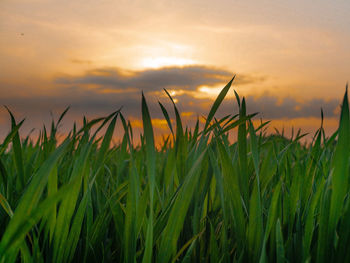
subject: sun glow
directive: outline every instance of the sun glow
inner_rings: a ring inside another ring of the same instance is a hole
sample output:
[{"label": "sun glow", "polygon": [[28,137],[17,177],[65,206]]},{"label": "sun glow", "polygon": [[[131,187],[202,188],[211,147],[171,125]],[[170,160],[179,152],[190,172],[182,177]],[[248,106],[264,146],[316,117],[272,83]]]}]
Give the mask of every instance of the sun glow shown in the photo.
[{"label": "sun glow", "polygon": [[174,57],[147,57],[149,58],[144,58],[141,63],[141,65],[145,68],[159,68],[173,66],[183,66],[196,64],[196,62],[194,60],[190,59]]},{"label": "sun glow", "polygon": [[213,87],[205,86],[200,86],[198,89],[199,93],[197,93],[197,97],[210,98],[216,98],[222,89],[223,87],[222,85],[219,85],[215,86],[211,86]]}]

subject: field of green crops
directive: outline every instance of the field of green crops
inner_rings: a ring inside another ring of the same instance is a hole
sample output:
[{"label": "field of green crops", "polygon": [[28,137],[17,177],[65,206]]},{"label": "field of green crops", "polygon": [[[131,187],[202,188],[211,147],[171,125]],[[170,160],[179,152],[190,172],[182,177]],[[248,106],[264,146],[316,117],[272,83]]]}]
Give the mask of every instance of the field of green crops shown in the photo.
[{"label": "field of green crops", "polygon": [[[245,101],[235,94],[240,112],[218,119],[214,115],[230,89],[232,79],[220,93],[207,116],[203,127],[197,123],[194,129],[183,127],[179,113],[174,102],[171,110],[159,104],[169,127],[169,134],[160,147],[155,147],[152,123],[145,98],[142,94],[142,118],[144,128],[139,145],[135,145],[131,126],[119,110],[106,117],[84,122],[83,129],[74,127],[67,137],[58,143],[57,128],[66,112],[48,130],[44,129],[36,141],[21,137],[19,129],[23,122],[17,122],[10,112],[12,129],[0,146],[0,263],[23,262],[202,262],[350,262],[350,224],[349,167],[350,132],[349,107],[346,91],[342,104],[338,131],[330,137],[326,137],[322,126],[316,131],[313,141],[306,145],[299,142],[302,134],[298,133],[290,138],[284,138],[281,134],[265,135],[266,123],[254,126],[251,120],[255,115],[247,115]],[[118,125],[124,128],[125,133],[119,145],[111,147],[112,134]],[[228,140],[228,133],[231,129],[238,132],[237,141],[233,143]],[[174,123],[170,118],[175,113]]]}]

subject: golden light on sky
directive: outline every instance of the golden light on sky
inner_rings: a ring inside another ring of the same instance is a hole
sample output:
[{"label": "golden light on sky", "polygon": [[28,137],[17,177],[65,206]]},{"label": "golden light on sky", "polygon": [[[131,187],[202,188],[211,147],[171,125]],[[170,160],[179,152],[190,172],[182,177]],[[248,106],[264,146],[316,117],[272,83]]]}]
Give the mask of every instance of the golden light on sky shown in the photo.
[{"label": "golden light on sky", "polygon": [[196,64],[194,60],[182,58],[174,57],[151,57],[147,58],[143,58],[141,63],[141,67],[144,68],[159,68],[173,66],[183,66]]},{"label": "golden light on sky", "polygon": [[[327,118],[336,120],[339,116],[336,112],[346,84],[350,79],[350,2],[346,0],[294,1],[275,1],[269,0],[235,1],[223,0],[214,2],[207,0],[172,1],[110,0],[93,1],[43,0],[2,0],[0,4],[0,102],[10,107],[19,116],[26,116],[28,120],[27,126],[39,126],[50,118],[50,109],[57,113],[68,105],[72,106],[70,121],[85,115],[103,115],[123,105],[125,114],[136,119],[140,116],[140,95],[142,90],[154,105],[151,110],[157,120],[162,118],[157,102],[169,103],[162,89],[170,90],[182,111],[204,114],[222,87],[236,74],[234,87],[240,95],[247,97],[248,109],[261,112],[264,118],[274,120],[278,123],[290,119],[298,120],[319,117],[320,108],[324,108]],[[306,122],[296,120],[295,124],[306,128]],[[1,111],[1,121],[6,123],[5,111]],[[234,104],[234,96],[231,92],[228,103]],[[223,111],[233,109],[233,105],[224,107]]]}]

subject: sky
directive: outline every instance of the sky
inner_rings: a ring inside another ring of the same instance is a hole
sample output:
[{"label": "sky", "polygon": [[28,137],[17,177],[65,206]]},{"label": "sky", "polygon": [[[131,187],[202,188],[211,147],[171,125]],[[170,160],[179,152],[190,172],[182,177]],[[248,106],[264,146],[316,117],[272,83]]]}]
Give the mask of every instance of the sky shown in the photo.
[{"label": "sky", "polygon": [[[304,131],[314,133],[320,124],[320,107],[324,110],[326,131],[330,134],[336,129],[339,116],[339,106],[350,76],[350,4],[349,0],[289,1],[255,0],[221,1],[119,0],[0,0],[0,104],[8,106],[18,119],[26,118],[23,133],[48,123],[52,116],[57,117],[67,106],[71,106],[62,128],[62,133],[68,131],[74,121],[80,121],[85,114],[89,118],[104,116],[121,107],[124,114],[133,122],[134,126],[140,128],[141,92],[145,93],[156,128],[165,133],[169,132],[157,102],[161,101],[171,110],[164,88],[173,96],[185,122],[192,125],[197,117],[205,116],[221,88],[236,74],[233,87],[240,95],[246,97],[248,112],[261,112],[257,117],[272,121],[270,126],[288,130],[300,128]],[[232,90],[221,109],[221,114],[236,114],[234,95]],[[10,127],[8,114],[5,108],[0,108],[0,135],[6,134]]]}]

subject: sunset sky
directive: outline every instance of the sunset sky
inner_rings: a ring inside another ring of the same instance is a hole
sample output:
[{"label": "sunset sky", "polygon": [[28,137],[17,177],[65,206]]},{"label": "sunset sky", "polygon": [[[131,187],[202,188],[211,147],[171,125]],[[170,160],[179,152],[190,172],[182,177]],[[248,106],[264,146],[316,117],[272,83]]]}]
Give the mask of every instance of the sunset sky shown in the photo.
[{"label": "sunset sky", "polygon": [[[350,79],[350,0],[288,1],[249,0],[243,1],[222,1],[118,0],[0,0],[0,104],[8,106],[18,119],[26,117],[24,132],[48,122],[51,110],[55,116],[67,106],[71,105],[63,130],[72,126],[73,120],[80,120],[84,114],[91,117],[105,115],[122,106],[124,114],[138,126],[140,116],[141,90],[146,94],[156,126],[165,127],[157,100],[169,105],[162,88],[167,88],[176,100],[185,120],[191,123],[196,117],[207,114],[211,103],[223,86],[236,74],[236,79],[233,86],[241,96],[247,96],[248,112],[261,112],[259,117],[272,120],[271,127],[300,128],[307,132],[316,131],[320,122],[320,108],[324,108],[326,129],[330,132],[336,128],[339,115],[339,105],[347,83]],[[9,117],[3,107],[0,111],[1,135],[9,130]],[[235,113],[233,93],[229,94],[228,100],[223,106],[222,112]]]}]

